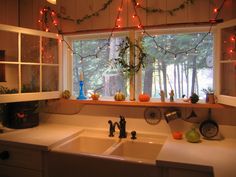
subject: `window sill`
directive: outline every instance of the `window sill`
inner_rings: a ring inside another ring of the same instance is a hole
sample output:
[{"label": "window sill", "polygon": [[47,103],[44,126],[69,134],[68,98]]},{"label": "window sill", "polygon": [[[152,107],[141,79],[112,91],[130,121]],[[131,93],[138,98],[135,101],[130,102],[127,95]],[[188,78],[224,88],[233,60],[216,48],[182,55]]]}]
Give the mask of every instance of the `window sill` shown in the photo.
[{"label": "window sill", "polygon": [[193,104],[188,102],[184,102],[181,100],[177,100],[173,102],[165,101],[167,102],[162,102],[157,100],[157,99],[149,101],[149,102],[131,101],[115,101],[111,99],[102,99],[98,100],[77,100],[80,104],[89,105],[105,105],[122,106],[147,107],[155,107],[153,106],[160,107],[173,107],[198,108],[213,108],[217,109],[224,108],[229,108],[229,106],[221,104],[210,104],[206,103],[202,100],[197,103]]}]

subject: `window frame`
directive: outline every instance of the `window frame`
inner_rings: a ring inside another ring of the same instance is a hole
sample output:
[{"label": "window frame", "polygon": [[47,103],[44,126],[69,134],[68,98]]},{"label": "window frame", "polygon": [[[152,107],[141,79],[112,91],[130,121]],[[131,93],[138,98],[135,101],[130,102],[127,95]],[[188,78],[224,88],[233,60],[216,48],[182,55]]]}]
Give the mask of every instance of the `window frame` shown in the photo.
[{"label": "window frame", "polygon": [[[151,28],[146,30],[149,34],[154,35],[176,34],[183,33],[192,33],[209,32],[210,25],[206,25],[204,26],[192,26],[180,27],[172,28],[174,27],[164,28]],[[67,89],[71,91],[73,94],[73,80],[72,82],[73,63],[72,65],[73,58],[70,52],[72,51],[68,51],[68,46],[65,44],[63,44],[63,55],[66,60],[63,60],[63,70],[65,74],[64,77],[65,75],[63,82],[63,90]],[[142,67],[135,75],[135,76],[134,80],[130,79],[130,93],[131,97],[132,97],[132,93],[135,100],[138,100],[138,96],[142,91]],[[98,32],[94,31],[93,33],[91,32],[81,34],[73,35],[67,35],[64,37],[70,46],[72,46],[73,40],[86,39],[91,39],[91,37],[95,39],[100,37],[102,35],[103,37],[108,36],[109,36],[110,32],[104,33],[106,32]],[[129,37],[132,43],[136,42],[135,41],[139,43],[141,41],[143,34],[142,35],[142,30],[135,30],[131,29],[133,30],[128,30],[116,32],[114,32],[114,35],[120,36],[125,35]],[[213,36],[213,57],[214,61],[213,70],[213,89],[217,88],[216,87],[216,75],[217,71],[216,62],[216,28],[214,25],[211,30],[211,32]],[[157,98],[152,98],[154,102],[160,100]],[[138,63],[137,58],[134,58],[135,62]],[[132,59],[132,55],[130,59],[131,61]],[[132,98],[128,98],[131,100],[132,100]]]},{"label": "window frame", "polygon": [[[72,94],[74,92],[73,87],[73,54],[71,50],[67,48],[69,47],[64,42],[63,47],[63,58],[64,56],[65,60],[63,60],[63,68],[64,78],[62,82],[63,84],[63,90],[70,90]],[[87,40],[98,39],[108,39],[109,35],[110,37],[111,32],[96,32],[92,33],[91,32],[87,33],[72,35],[68,35],[64,37],[64,38],[71,47],[73,48],[73,41],[78,40],[84,40],[89,39]],[[120,31],[116,32],[113,32],[113,37],[120,37],[129,36],[129,31]],[[108,98],[110,98],[109,96]]]}]

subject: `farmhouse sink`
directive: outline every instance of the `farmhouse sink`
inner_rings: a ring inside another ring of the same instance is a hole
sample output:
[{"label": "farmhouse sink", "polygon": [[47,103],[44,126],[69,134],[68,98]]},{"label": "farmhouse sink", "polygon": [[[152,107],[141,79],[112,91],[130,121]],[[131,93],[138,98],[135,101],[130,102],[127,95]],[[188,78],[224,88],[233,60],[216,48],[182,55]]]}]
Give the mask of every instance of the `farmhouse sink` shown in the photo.
[{"label": "farmhouse sink", "polygon": [[151,142],[147,142],[131,141],[126,141],[119,144],[119,146],[115,148],[113,152],[110,153],[110,155],[112,155],[120,157],[124,159],[125,160],[129,160],[141,162],[148,162],[152,163],[156,161],[156,158],[160,151],[162,147],[162,144],[159,144]]},{"label": "farmhouse sink", "polygon": [[115,139],[103,138],[97,137],[79,136],[63,144],[56,148],[57,150],[66,152],[75,153],[86,153],[97,154],[101,154],[114,144],[116,143]]},{"label": "farmhouse sink", "polygon": [[85,130],[72,139],[70,139],[63,143],[53,148],[53,151],[60,152],[64,152],[72,154],[84,154],[93,155],[110,159],[115,159],[142,163],[148,163],[155,164],[158,155],[166,139],[166,136],[158,135],[143,134],[139,134],[138,138],[134,140],[131,140],[130,137],[120,139],[117,134],[113,137],[108,137],[108,132],[104,131],[94,130]]}]

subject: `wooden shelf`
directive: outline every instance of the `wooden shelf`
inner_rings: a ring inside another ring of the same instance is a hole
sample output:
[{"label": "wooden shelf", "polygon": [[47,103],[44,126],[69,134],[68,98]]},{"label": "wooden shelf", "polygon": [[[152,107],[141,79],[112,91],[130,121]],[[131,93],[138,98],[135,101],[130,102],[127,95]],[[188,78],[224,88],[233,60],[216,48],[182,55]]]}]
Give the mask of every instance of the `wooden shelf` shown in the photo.
[{"label": "wooden shelf", "polygon": [[188,102],[184,102],[181,100],[177,100],[174,102],[168,102],[154,101],[152,100],[148,102],[130,101],[117,101],[101,99],[102,100],[78,100],[78,102],[82,104],[93,105],[103,105],[122,106],[127,106],[138,107],[136,106],[143,107],[173,107],[198,108],[213,108],[217,109],[222,108],[229,108],[229,106],[220,104],[208,104],[203,102],[205,101],[199,101],[198,103],[194,104]]}]

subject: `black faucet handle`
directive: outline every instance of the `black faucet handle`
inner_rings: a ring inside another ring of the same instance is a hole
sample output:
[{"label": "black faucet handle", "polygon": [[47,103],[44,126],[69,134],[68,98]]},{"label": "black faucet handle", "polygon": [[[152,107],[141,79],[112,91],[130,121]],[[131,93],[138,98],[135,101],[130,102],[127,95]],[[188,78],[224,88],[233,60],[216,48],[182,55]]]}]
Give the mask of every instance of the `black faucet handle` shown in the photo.
[{"label": "black faucet handle", "polygon": [[131,139],[134,139],[132,140],[137,139],[136,135],[136,131],[131,131]]},{"label": "black faucet handle", "polygon": [[111,120],[108,121],[108,122],[110,126],[109,127],[109,137],[114,137],[115,128]]}]

